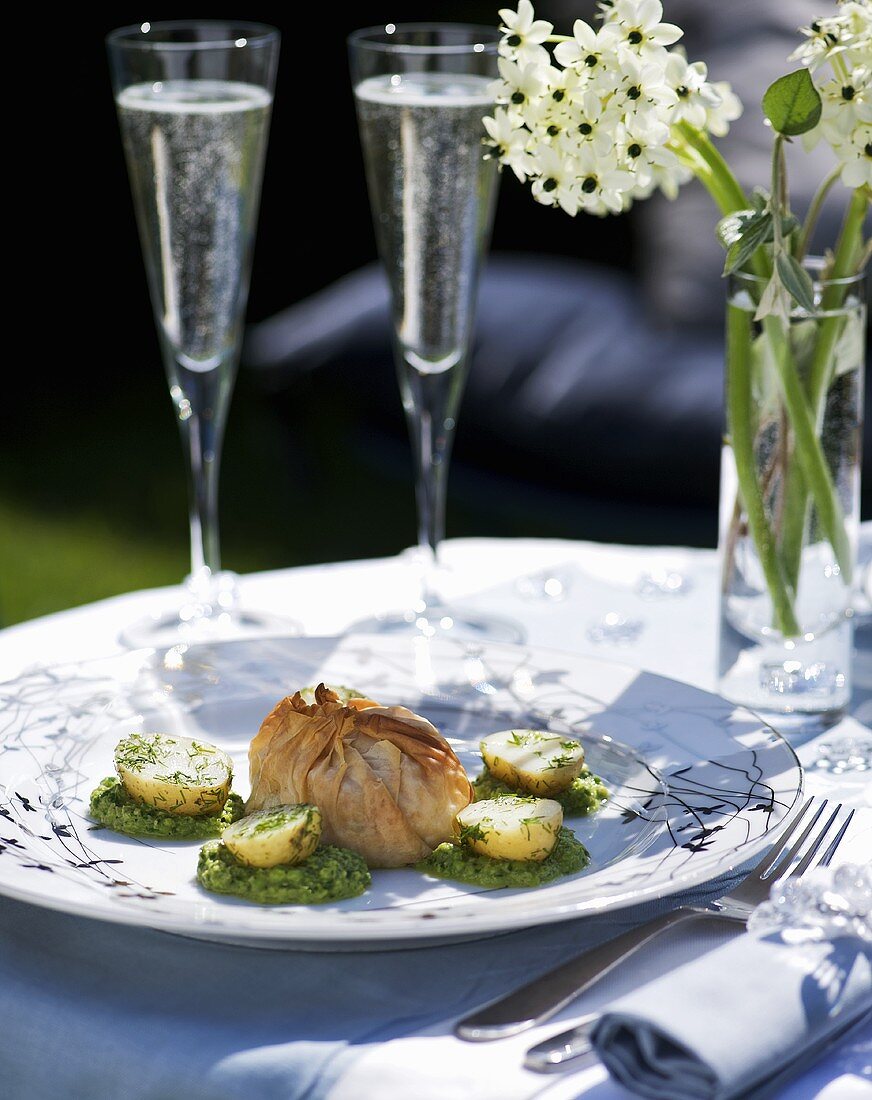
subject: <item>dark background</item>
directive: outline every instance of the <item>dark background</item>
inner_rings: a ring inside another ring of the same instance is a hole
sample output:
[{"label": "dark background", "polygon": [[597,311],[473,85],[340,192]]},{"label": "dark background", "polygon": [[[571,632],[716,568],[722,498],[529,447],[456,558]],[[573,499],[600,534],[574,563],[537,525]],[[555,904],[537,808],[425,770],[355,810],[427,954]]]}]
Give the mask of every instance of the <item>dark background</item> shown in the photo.
[{"label": "dark background", "polygon": [[[70,28],[42,45],[40,64],[63,89],[71,109],[43,116],[29,138],[28,170],[17,210],[37,228],[35,248],[29,248],[19,302],[30,318],[24,352],[7,365],[0,442],[0,620],[6,623],[125,589],[179,580],[187,568],[186,506],[181,452],[160,362],[102,40],[112,28],[143,20],[142,9],[116,7],[109,19],[78,12]],[[316,4],[252,9],[245,16],[280,27],[283,39],[247,317],[255,323],[374,258],[375,251],[347,68],[345,37],[354,28],[394,20],[496,21],[491,3],[409,3],[342,5],[349,15]],[[291,393],[296,419],[242,367],[231,410],[222,471],[222,539],[226,566],[243,570],[395,552],[415,539],[410,462],[393,454],[365,472],[343,461],[343,433],[354,410],[325,409],[333,396],[310,379]],[[535,205],[513,180],[504,180],[493,248],[536,249],[570,255],[608,253],[610,262],[629,262],[629,225],[571,222]],[[451,503],[450,533],[530,533],[522,519],[489,521],[472,501]],[[198,12],[147,11],[147,19],[198,17]],[[208,18],[230,17],[230,10],[210,10]]]},{"label": "dark background", "polygon": [[[110,88],[103,38],[114,27],[159,18],[198,17],[197,11],[158,12],[116,8],[109,20],[78,13],[70,28],[41,47],[41,64],[69,97],[69,110],[40,116],[20,208],[38,229],[28,255],[21,304],[28,312],[26,352],[7,366],[0,449],[0,622],[11,622],[127,589],[179,581],[187,569],[186,505],[181,450],[162,371]],[[222,471],[222,539],[225,566],[242,571],[397,552],[416,538],[410,462],[397,394],[389,412],[397,431],[371,435],[357,412],[354,387],[339,394],[317,373],[294,379],[276,394],[243,362],[230,414]],[[246,17],[279,26],[283,39],[248,313],[255,324],[375,258],[375,250],[347,67],[345,35],[360,25],[433,19],[494,24],[496,3],[411,3],[289,6],[247,10]],[[461,412],[449,498],[448,535],[536,535],[715,544],[716,467],[699,521],[683,530],[649,509],[643,526],[632,523],[632,507],[613,508],[608,500],[581,499],[550,508],[547,490],[523,505],[489,489],[488,473],[499,474],[500,452],[477,453]],[[570,219],[541,206],[507,173],[503,176],[492,251],[536,252],[593,261],[629,272],[639,267],[635,217]],[[210,10],[208,18],[230,17],[231,11]]]}]

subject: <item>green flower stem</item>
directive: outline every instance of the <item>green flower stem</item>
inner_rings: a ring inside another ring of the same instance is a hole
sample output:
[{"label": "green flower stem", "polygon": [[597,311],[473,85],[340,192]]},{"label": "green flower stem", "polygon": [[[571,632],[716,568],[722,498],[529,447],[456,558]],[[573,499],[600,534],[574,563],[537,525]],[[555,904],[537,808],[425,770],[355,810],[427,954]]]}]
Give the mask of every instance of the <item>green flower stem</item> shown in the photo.
[{"label": "green flower stem", "polygon": [[840,175],[842,166],[838,163],[825,178],[814,195],[794,250],[794,255],[800,262],[804,259],[824,202],[831,188]]},{"label": "green flower stem", "polygon": [[[758,554],[772,602],[774,627],[787,638],[801,633],[794,610],[795,592],[785,574],[766,512],[763,493],[757,474],[754,438],[751,357],[752,331],[750,313],[728,304],[727,311],[727,366],[726,397],[730,442],[735,464],[739,491],[734,516],[736,530],[727,535],[733,550],[738,539],[739,501],[743,502],[750,532]],[[679,128],[698,157],[681,156],[708,191],[724,216],[748,207],[748,200],[729,167],[706,136],[681,123]],[[761,249],[751,261],[756,273],[765,279],[769,274],[769,265]],[[730,565],[726,560],[723,581],[726,590]]]},{"label": "green flower stem", "polygon": [[[799,490],[805,481],[817,507],[822,526],[838,560],[846,584],[850,582],[852,571],[850,544],[845,529],[843,513],[817,434],[817,417],[810,406],[793,362],[787,334],[779,321],[771,316],[763,320],[763,330],[772,350],[783,398],[795,437],[795,453],[802,478],[794,478]],[[728,400],[730,434],[737,470],[742,469],[739,486],[749,518],[749,525],[772,597],[776,628],[789,637],[799,632],[793,608],[795,588],[777,552],[765,509],[751,520],[751,511],[763,503],[756,476],[750,400]],[[725,215],[748,207],[748,199],[728,165],[707,135],[681,122],[674,129],[705,164],[706,171],[696,173]],[[790,538],[801,546],[804,527],[804,509],[800,510],[802,524],[785,507],[785,524],[790,530]],[[753,272],[764,277],[768,274],[769,263],[763,250],[759,248],[752,261]],[[733,347],[729,357],[730,375],[744,360]],[[731,340],[734,345],[739,335],[737,322],[732,322]],[[763,560],[775,553],[776,561]],[[748,419],[740,424],[737,416],[744,416]],[[746,331],[750,349],[751,329]],[[752,488],[748,471],[754,474]],[[786,600],[790,614],[784,613]],[[743,392],[741,379],[737,389]]]},{"label": "green flower stem", "polygon": [[752,329],[750,312],[728,304],[727,313],[727,408],[731,434],[731,442],[740,494],[744,504],[750,530],[769,590],[773,608],[774,626],[787,638],[800,633],[793,606],[794,594],[787,581],[766,513],[764,499],[757,476],[753,434],[753,410],[751,358]]},{"label": "green flower stem", "polygon": [[800,384],[792,359],[787,335],[780,321],[770,315],[763,319],[763,330],[772,348],[783,400],[795,435],[794,453],[817,508],[821,524],[833,549],[846,585],[852,582],[851,546],[845,528],[844,517],[839,499],[817,435],[817,427],[804,390]]},{"label": "green flower stem", "polygon": [[[844,326],[844,316],[838,315],[824,316],[817,322],[817,338],[807,380],[807,391],[816,434],[820,431],[826,404],[826,396],[832,381],[833,353]],[[796,587],[801,566],[802,550],[811,512],[811,501],[808,494],[808,486],[801,470],[795,470],[786,488],[785,503],[786,522],[782,542],[782,556],[788,578]],[[846,215],[829,276],[835,280],[847,278],[856,273],[864,255],[863,228],[869,199],[862,188],[853,193]],[[843,304],[846,287],[836,283],[828,286],[823,295],[820,307],[823,313],[836,310]],[[850,583],[850,570],[844,582]]]},{"label": "green flower stem", "polygon": [[781,554],[787,578],[794,590],[798,589],[802,558],[811,511],[808,486],[801,467],[795,463],[790,470],[782,490],[785,502],[784,511],[784,522],[781,535]]},{"label": "green flower stem", "polygon": [[[864,188],[859,188],[853,192],[828,278],[835,281],[825,289],[820,308],[822,313],[839,309],[844,301],[846,287],[837,282],[855,275],[864,248],[863,235],[864,221],[870,200]],[[843,322],[842,316],[824,317],[819,326],[818,339],[809,374],[808,386],[812,407],[817,411],[829,385],[832,353]]]},{"label": "green flower stem", "polygon": [[712,175],[716,180],[720,192],[729,205],[725,208],[721,206],[723,215],[748,208],[749,203],[744,191],[720,152],[706,134],[682,121],[675,128],[681,136],[699,155],[708,166]]}]

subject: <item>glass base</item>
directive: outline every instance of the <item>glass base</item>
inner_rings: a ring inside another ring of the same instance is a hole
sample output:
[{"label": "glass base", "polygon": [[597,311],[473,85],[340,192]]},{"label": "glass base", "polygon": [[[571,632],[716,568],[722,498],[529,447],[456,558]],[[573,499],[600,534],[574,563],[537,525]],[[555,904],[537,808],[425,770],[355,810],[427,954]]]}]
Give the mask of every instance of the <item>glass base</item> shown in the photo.
[{"label": "glass base", "polygon": [[236,574],[223,572],[214,576],[207,574],[187,578],[176,606],[143,618],[124,628],[119,635],[119,643],[129,648],[166,648],[178,645],[240,640],[268,636],[294,636],[302,633],[301,625],[294,620],[240,606]]},{"label": "glass base", "polygon": [[720,644],[719,693],[729,700],[746,706],[780,729],[800,732],[815,725],[826,728],[838,721],[848,708],[851,700],[853,622],[846,616],[834,627],[817,637],[799,640],[785,640],[777,636],[763,641],[747,638],[722,618]]},{"label": "glass base", "polygon": [[403,635],[412,638],[438,638],[514,644],[523,644],[526,640],[526,633],[520,624],[510,620],[482,613],[461,611],[443,606],[430,606],[423,610],[413,610],[380,614],[353,624],[346,632]]}]

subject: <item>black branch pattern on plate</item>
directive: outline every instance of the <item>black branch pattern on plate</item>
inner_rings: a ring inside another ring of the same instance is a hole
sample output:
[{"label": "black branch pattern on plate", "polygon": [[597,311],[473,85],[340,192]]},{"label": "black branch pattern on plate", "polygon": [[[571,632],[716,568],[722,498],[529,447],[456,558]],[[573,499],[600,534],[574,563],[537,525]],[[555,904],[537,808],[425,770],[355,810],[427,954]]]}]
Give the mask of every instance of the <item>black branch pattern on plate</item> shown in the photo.
[{"label": "black branch pattern on plate", "polygon": [[[608,810],[628,830],[645,838],[631,876],[618,865],[596,870],[598,891],[627,891],[631,877],[635,888],[700,876],[723,865],[724,856],[760,839],[789,812],[797,792],[789,785],[782,794],[765,780],[759,752],[780,742],[774,733],[758,723],[733,730],[733,708],[715,697],[687,688],[687,698],[675,704],[658,695],[653,676],[647,697],[633,682],[617,700],[604,701],[574,682],[572,668],[546,663],[549,655],[519,648],[452,643],[451,673],[419,695],[409,688],[409,671],[397,655],[378,653],[352,639],[322,678],[352,684],[386,701],[400,700],[434,719],[451,739],[463,741],[465,726],[472,721],[495,728],[522,726],[555,729],[627,757],[634,780],[621,785]],[[254,648],[246,661],[233,663],[219,647],[207,647],[181,671],[165,670],[158,662],[144,665],[132,682],[119,685],[105,661],[35,671],[0,687],[0,891],[9,860],[23,871],[57,875],[159,914],[169,892],[136,880],[122,860],[104,847],[101,833],[81,810],[98,776],[86,774],[83,762],[91,748],[122,722],[133,720],[155,693],[191,714],[207,699],[213,706],[258,692],[282,697],[288,684],[311,682],[313,669],[293,648],[286,652],[276,641]],[[724,751],[698,760],[689,737],[675,733],[679,725]],[[415,902],[391,906],[415,919],[458,910],[433,904],[432,896],[424,913],[414,913]],[[375,909],[343,912],[348,919],[365,925],[375,919]],[[158,843],[135,841],[163,853]],[[259,653],[275,658],[273,671]]]}]

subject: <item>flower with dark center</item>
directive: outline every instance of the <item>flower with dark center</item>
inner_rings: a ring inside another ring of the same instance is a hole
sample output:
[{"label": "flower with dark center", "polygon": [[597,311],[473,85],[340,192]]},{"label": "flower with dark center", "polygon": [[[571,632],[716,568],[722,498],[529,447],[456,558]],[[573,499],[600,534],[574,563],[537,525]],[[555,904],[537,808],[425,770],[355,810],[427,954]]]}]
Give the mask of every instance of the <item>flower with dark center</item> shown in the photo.
[{"label": "flower with dark center", "polygon": [[553,178],[549,178],[544,181],[543,185],[543,190],[547,192],[551,192],[555,190],[558,185],[558,181]]},{"label": "flower with dark center", "polygon": [[598,58],[593,54],[589,54],[585,59],[585,63],[588,67],[592,67],[596,66],[598,62]]},{"label": "flower with dark center", "polygon": [[629,156],[633,158],[637,158],[641,155],[642,151],[641,147],[638,143],[634,143],[629,146],[627,151]]},{"label": "flower with dark center", "polygon": [[515,48],[521,45],[522,39],[517,35],[512,35],[507,38],[506,42],[510,47]]},{"label": "flower with dark center", "polygon": [[643,36],[638,30],[634,30],[629,33],[628,38],[628,42],[632,45],[637,45],[642,42]]},{"label": "flower with dark center", "polygon": [[845,85],[841,90],[841,94],[843,99],[847,101],[853,100],[855,95],[855,91],[854,87],[850,85]]},{"label": "flower with dark center", "polygon": [[641,94],[641,91],[638,86],[634,85],[628,89],[627,94],[628,98],[634,101],[640,98]]},{"label": "flower with dark center", "polygon": [[582,135],[587,136],[592,133],[593,128],[588,122],[584,122],[578,125],[578,130]]},{"label": "flower with dark center", "polygon": [[560,88],[554,90],[552,94],[552,98],[557,102],[561,102],[565,96],[565,92]]},{"label": "flower with dark center", "polygon": [[589,194],[595,191],[597,186],[597,179],[592,176],[588,176],[583,182],[581,186],[582,191]]},{"label": "flower with dark center", "polygon": [[513,104],[520,105],[524,103],[526,98],[522,91],[515,91],[511,97],[511,101]]}]

